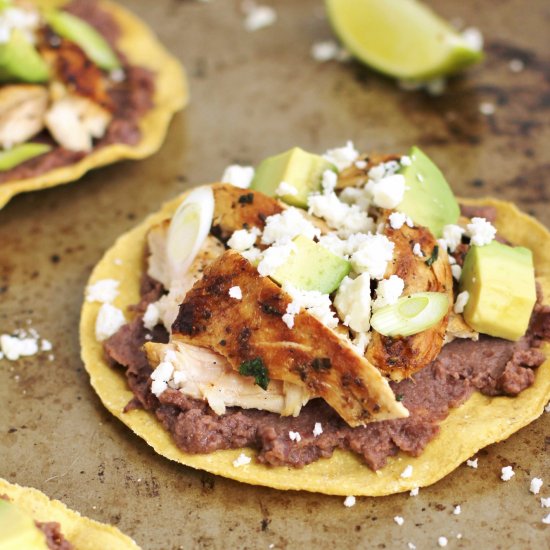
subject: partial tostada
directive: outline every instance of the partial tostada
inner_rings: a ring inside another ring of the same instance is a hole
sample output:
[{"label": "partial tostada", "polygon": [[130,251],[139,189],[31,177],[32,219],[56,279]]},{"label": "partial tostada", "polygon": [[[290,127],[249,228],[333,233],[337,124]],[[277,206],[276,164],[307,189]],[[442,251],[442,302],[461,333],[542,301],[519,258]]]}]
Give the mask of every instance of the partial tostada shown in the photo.
[{"label": "partial tostada", "polygon": [[35,489],[12,484],[0,477],[0,549],[8,550],[139,550],[137,544],[130,538],[122,533],[115,527],[83,517],[78,513],[69,509],[60,501],[50,499],[43,493]]},{"label": "partial tostada", "polygon": [[251,484],[340,495],[386,495],[435,483],[483,447],[504,439],[539,416],[550,397],[550,363],[547,359],[550,336],[550,307],[544,304],[550,294],[550,235],[546,228],[508,203],[491,199],[458,201],[438,167],[416,146],[405,156],[359,155],[350,144],[318,156],[297,148],[263,161],[255,170],[233,168],[225,182],[202,186],[176,199],[117,241],[95,268],[89,283],[81,319],[81,354],[93,386],[106,407],[161,454],[180,463]]},{"label": "partial tostada", "polygon": [[143,158],[156,152],[164,140],[172,115],[187,103],[187,83],[180,63],[164,49],[146,25],[125,9],[108,0],[74,0],[67,2],[52,0],[3,0],[0,4],[0,209],[13,195],[77,180],[88,170],[124,159]]}]

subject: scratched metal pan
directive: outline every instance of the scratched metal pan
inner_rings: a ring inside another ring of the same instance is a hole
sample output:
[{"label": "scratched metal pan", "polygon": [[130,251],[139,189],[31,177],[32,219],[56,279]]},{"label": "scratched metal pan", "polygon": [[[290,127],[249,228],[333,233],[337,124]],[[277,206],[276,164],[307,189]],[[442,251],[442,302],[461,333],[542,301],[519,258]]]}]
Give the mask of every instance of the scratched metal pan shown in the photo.
[{"label": "scratched metal pan", "polygon": [[[354,63],[316,63],[310,56],[311,43],[332,37],[319,0],[280,0],[272,3],[279,16],[274,26],[252,33],[244,31],[240,1],[214,0],[210,2],[163,0],[122,1],[148,22],[189,71],[192,101],[187,112],[176,116],[161,152],[141,162],[123,162],[86,175],[78,186],[59,187],[17,197],[0,212],[0,334],[31,325],[53,344],[53,350],[14,362],[0,361],[0,477],[39,489],[92,518],[117,525],[146,549],[209,548],[261,548],[336,547],[405,548],[410,541],[420,548],[437,548],[439,536],[448,537],[448,548],[540,548],[548,545],[550,528],[543,524],[539,496],[550,497],[550,477],[537,497],[528,492],[531,476],[548,477],[550,466],[550,413],[508,439],[479,453],[478,470],[464,466],[415,497],[404,494],[375,499],[360,499],[352,509],[344,508],[342,498],[248,486],[183,467],[160,457],[105,410],[91,388],[79,358],[78,325],[83,289],[91,269],[114,240],[165,201],[195,184],[217,179],[229,162],[251,163],[295,145],[318,152],[352,139],[360,150],[402,152],[417,143],[439,162],[458,195],[508,198],[550,226],[550,188],[545,182],[550,173],[548,82],[550,78],[550,53],[547,46],[548,7],[545,0],[495,2],[437,1],[438,12],[482,29],[486,42],[487,60],[450,84],[445,96],[434,98],[401,90],[392,82]],[[507,484],[499,480],[500,469],[511,464],[517,474]],[[496,107],[493,116],[480,114],[482,102]],[[510,60],[521,60],[525,68],[519,73],[510,69]],[[392,520],[397,514],[405,519],[401,527]],[[461,515],[451,513],[460,503]]]}]

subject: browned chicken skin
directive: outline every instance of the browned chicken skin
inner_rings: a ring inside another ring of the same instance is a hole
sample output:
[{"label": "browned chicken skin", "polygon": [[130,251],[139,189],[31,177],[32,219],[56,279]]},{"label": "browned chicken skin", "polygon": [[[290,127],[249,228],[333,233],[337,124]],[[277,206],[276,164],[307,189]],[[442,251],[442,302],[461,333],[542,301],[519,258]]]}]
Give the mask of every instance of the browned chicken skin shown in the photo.
[{"label": "browned chicken skin", "polygon": [[[267,370],[269,378],[291,382],[306,387],[309,393],[324,398],[350,426],[362,425],[373,420],[406,417],[409,413],[396,399],[389,385],[376,368],[355,352],[351,345],[304,310],[295,316],[295,327],[290,330],[281,318],[292,298],[269,279],[260,276],[254,267],[237,252],[228,251],[205,270],[203,278],[189,291],[180,307],[178,316],[172,327],[172,339],[206,347],[224,356],[235,370],[239,371],[242,364],[259,358]],[[230,298],[228,292],[232,286],[240,286],[243,291],[242,301]]]},{"label": "browned chicken skin", "polygon": [[[449,298],[449,313],[453,303],[453,281],[446,250],[440,248],[435,238],[427,228],[421,226],[409,227],[405,224],[398,230],[392,229],[390,224],[386,223],[385,234],[394,244],[394,258],[385,275],[388,277],[394,274],[400,277],[405,283],[403,296],[419,292],[445,292]],[[448,314],[436,325],[417,334],[404,338],[393,338],[384,336],[374,331],[365,356],[383,372],[395,380],[400,380],[413,374],[437,357],[443,345],[448,321]],[[424,256],[420,257],[413,253],[415,243],[419,244]]]}]

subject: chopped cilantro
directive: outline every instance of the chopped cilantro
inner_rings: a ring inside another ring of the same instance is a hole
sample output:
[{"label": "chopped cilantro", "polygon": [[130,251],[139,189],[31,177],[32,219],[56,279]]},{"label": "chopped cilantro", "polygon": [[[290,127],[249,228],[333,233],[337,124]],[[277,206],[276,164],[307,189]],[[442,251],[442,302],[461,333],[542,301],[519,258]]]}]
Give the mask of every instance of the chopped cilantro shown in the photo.
[{"label": "chopped cilantro", "polygon": [[253,376],[256,384],[260,386],[262,389],[267,390],[269,382],[268,372],[261,358],[259,357],[246,361],[242,362],[239,368],[239,373],[244,376]]},{"label": "chopped cilantro", "polygon": [[404,397],[404,395],[402,394],[397,394],[396,397],[396,401],[400,402],[403,401]]},{"label": "chopped cilantro", "polygon": [[425,262],[429,268],[438,258],[439,248],[439,246],[438,245],[435,245],[432,251],[431,255]]}]

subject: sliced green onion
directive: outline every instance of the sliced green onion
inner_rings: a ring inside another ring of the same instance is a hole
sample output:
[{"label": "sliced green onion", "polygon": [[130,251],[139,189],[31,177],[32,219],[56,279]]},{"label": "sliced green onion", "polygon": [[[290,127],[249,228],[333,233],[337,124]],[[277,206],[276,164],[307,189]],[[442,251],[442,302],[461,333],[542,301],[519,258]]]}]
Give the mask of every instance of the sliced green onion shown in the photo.
[{"label": "sliced green onion", "polygon": [[167,255],[174,274],[182,274],[186,272],[198,253],[210,231],[212,223],[214,210],[214,196],[211,188],[205,186],[194,189],[178,208],[172,218],[168,232],[167,243]]},{"label": "sliced green onion", "polygon": [[449,299],[446,294],[433,292],[422,292],[400,298],[396,303],[382,307],[374,313],[371,319],[371,327],[384,336],[397,337],[404,337],[419,333],[435,325],[447,314],[449,307]]},{"label": "sliced green onion", "polygon": [[24,143],[26,144],[17,145],[12,148],[0,152],[0,172],[9,170],[26,161],[50,151],[52,148],[50,145],[41,143]]}]

